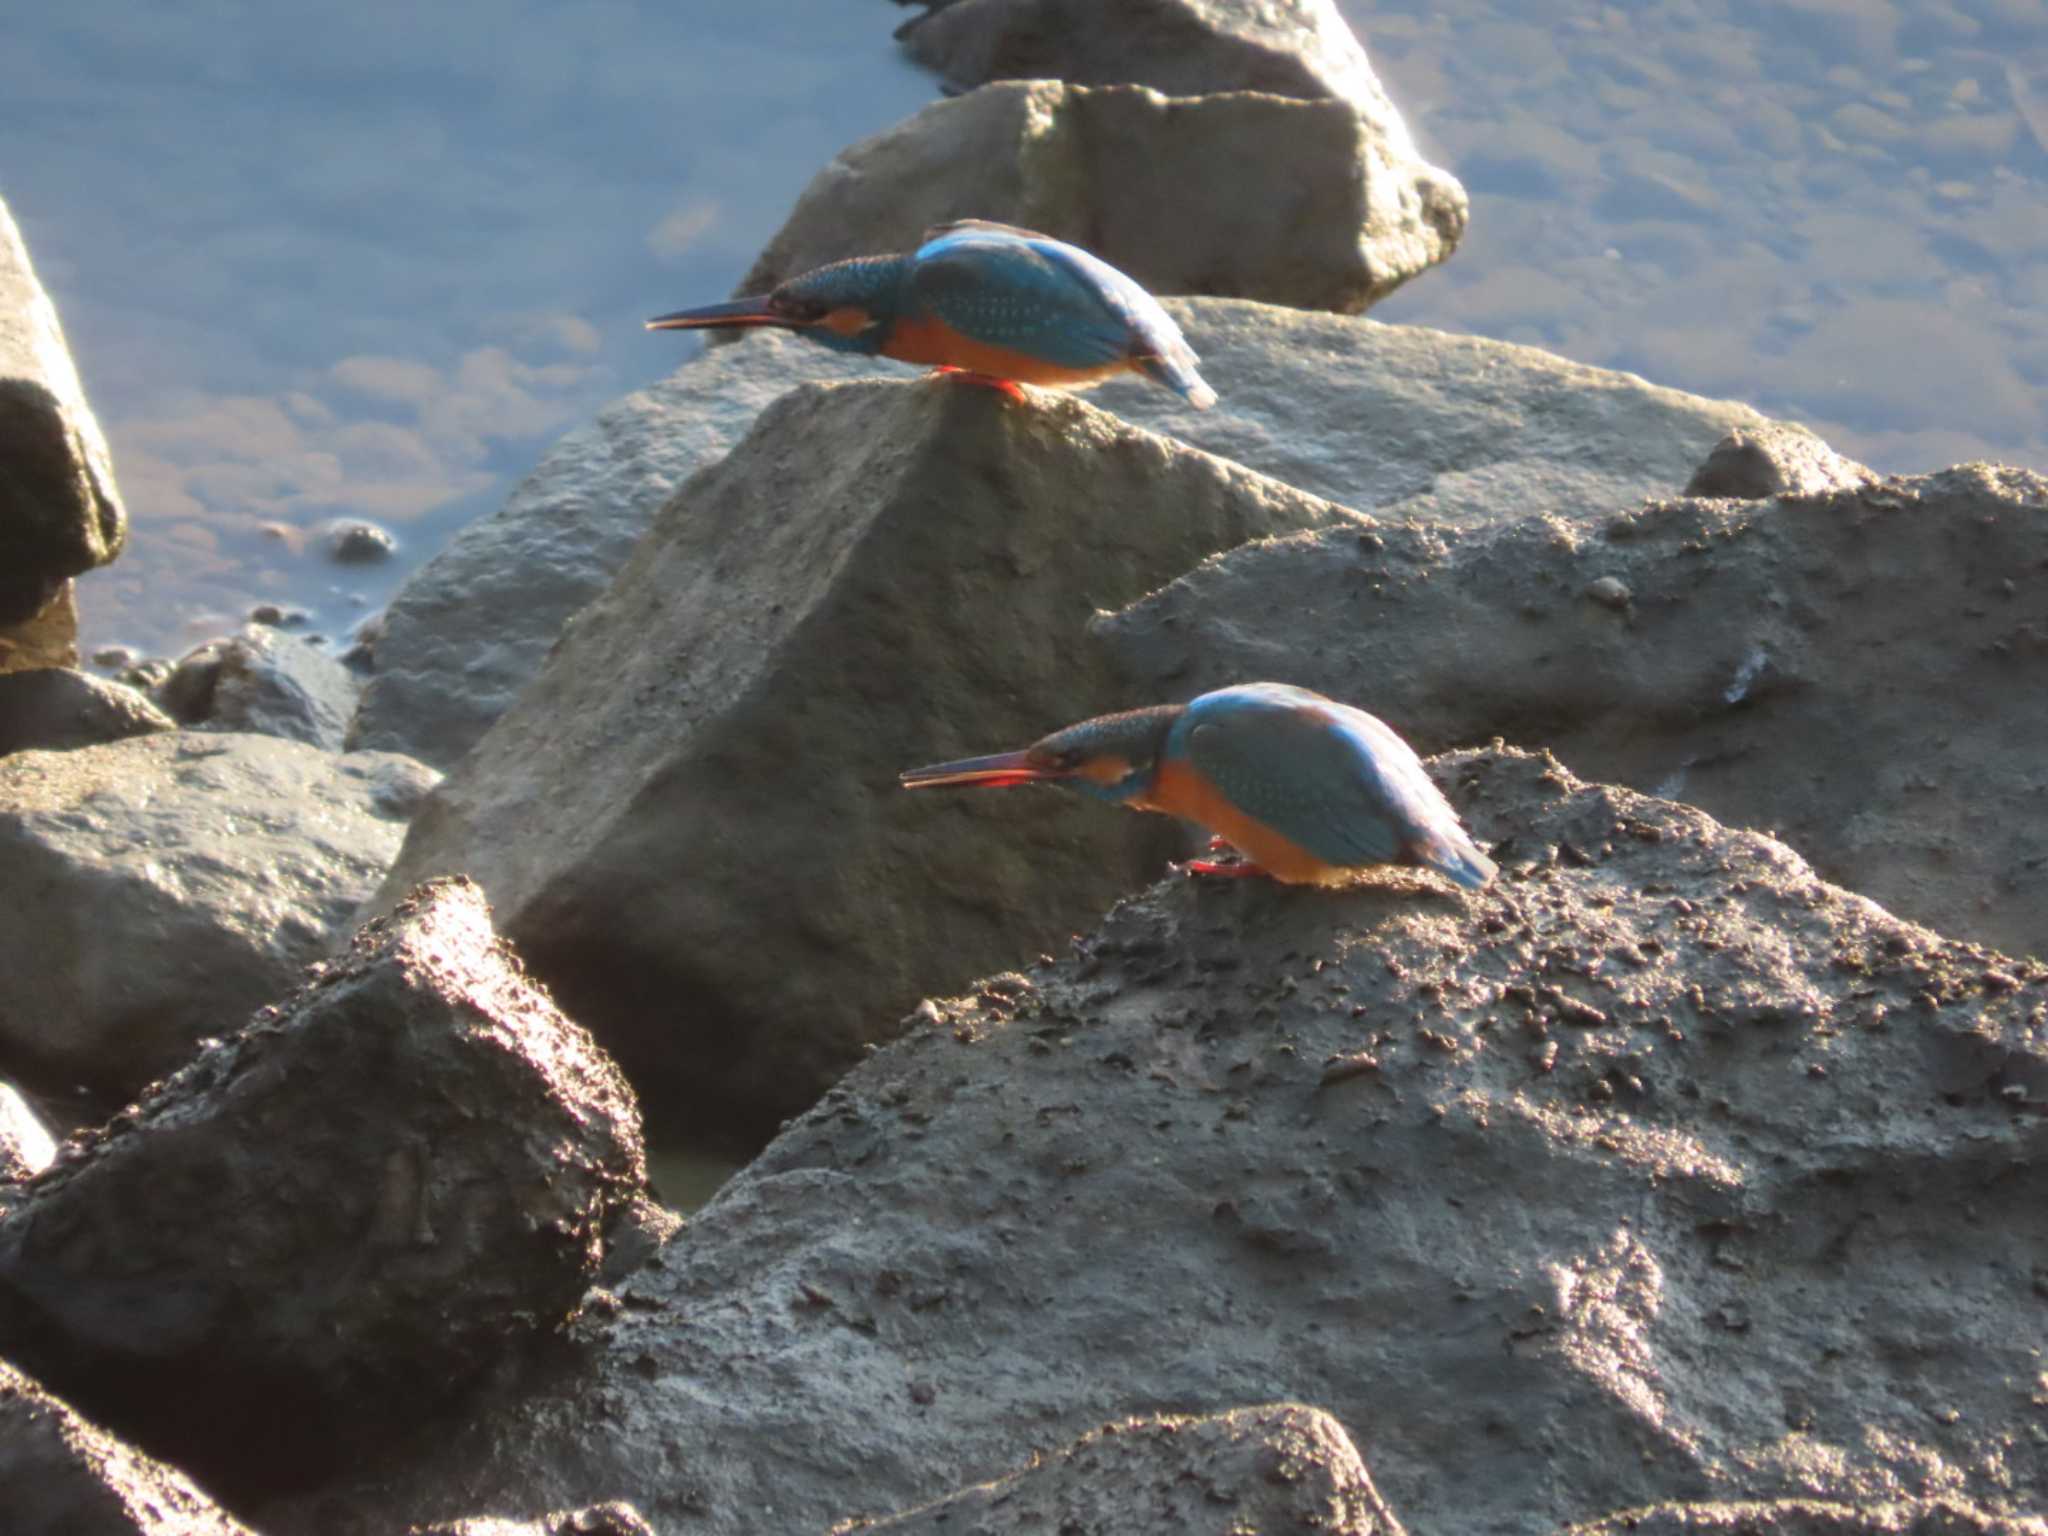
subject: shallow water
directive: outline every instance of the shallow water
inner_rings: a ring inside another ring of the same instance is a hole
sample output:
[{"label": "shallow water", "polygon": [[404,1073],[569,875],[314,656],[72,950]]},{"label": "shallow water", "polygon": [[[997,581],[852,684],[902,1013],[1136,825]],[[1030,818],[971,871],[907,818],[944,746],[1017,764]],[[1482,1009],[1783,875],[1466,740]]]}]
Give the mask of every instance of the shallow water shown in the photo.
[{"label": "shallow water", "polygon": [[[337,637],[600,403],[669,372],[689,344],[639,329],[645,315],[727,293],[813,172],[844,144],[899,120],[935,95],[888,37],[904,13],[880,0],[792,0],[760,7],[656,4],[256,7],[215,0],[162,11],[86,0],[14,16],[0,61],[1,186],[53,296],[111,444],[135,533],[123,560],[81,584],[87,640],[171,653],[229,626],[258,601],[308,609],[309,627]],[[2040,0],[1685,0],[1596,8],[1565,0],[1354,0],[1346,9],[1421,143],[1473,193],[1473,226],[1461,252],[1376,310],[1376,317],[1496,335],[1807,420],[1841,449],[1884,470],[1918,471],[1977,456],[2048,466],[2048,4]],[[394,531],[395,559],[341,566],[324,555],[326,526],[358,516]]]}]

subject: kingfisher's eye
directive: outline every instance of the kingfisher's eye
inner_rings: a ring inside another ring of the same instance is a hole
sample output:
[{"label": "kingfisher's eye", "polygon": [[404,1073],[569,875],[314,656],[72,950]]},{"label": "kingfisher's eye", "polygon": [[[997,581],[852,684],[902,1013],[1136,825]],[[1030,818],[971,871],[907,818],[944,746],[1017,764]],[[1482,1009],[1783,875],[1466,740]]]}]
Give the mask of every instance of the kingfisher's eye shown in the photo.
[{"label": "kingfisher's eye", "polygon": [[814,322],[823,318],[831,307],[821,300],[795,294],[777,293],[771,296],[769,303],[776,314],[790,320],[805,323]]}]

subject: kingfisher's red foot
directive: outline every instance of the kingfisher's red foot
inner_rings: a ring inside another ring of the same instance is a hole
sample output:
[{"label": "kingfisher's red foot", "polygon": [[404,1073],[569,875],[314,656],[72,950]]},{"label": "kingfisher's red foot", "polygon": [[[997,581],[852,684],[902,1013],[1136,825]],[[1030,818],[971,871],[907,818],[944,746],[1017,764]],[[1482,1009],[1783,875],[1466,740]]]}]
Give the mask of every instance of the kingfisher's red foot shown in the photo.
[{"label": "kingfisher's red foot", "polygon": [[941,365],[934,366],[933,373],[948,375],[962,382],[993,389],[1020,403],[1026,401],[1027,397],[1021,386],[1015,381],[997,376],[980,373],[950,365]]},{"label": "kingfisher's red foot", "polygon": [[1201,875],[1223,878],[1242,878],[1267,875],[1267,871],[1261,866],[1248,860],[1236,859],[1227,862],[1203,859],[1189,861],[1183,866],[1188,876]]}]

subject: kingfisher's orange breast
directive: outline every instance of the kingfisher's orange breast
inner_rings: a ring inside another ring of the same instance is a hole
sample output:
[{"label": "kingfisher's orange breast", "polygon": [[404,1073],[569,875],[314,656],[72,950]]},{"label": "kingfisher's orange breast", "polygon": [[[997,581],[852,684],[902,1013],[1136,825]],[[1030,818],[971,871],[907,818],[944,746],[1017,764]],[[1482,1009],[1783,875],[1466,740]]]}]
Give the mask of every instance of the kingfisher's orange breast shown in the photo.
[{"label": "kingfisher's orange breast", "polygon": [[964,335],[934,316],[901,319],[894,325],[880,351],[883,356],[910,363],[948,367],[1030,384],[1058,387],[1094,382],[1134,366],[1126,358],[1080,370],[1055,364],[1022,351],[977,340]]},{"label": "kingfisher's orange breast", "polygon": [[1137,804],[1197,823],[1218,834],[1276,878],[1288,883],[1327,884],[1349,876],[1349,870],[1321,859],[1283,835],[1246,815],[1183,759],[1169,758],[1161,764],[1151,788]]}]

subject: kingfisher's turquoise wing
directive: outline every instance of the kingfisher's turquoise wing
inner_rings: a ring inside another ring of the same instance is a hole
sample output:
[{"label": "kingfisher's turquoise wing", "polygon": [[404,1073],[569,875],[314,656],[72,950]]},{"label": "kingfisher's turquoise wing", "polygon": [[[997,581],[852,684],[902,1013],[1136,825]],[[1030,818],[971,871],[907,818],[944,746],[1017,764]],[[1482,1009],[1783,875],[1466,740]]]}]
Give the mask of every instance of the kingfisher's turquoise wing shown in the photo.
[{"label": "kingfisher's turquoise wing", "polygon": [[1051,242],[1003,227],[970,222],[928,241],[914,256],[908,286],[911,305],[975,341],[1021,352],[1063,367],[1086,370],[1116,363],[1132,355],[1133,333],[1124,315],[1094,286],[1042,248]]}]

